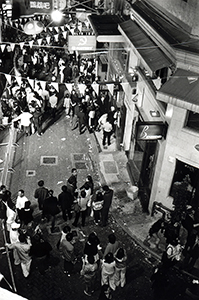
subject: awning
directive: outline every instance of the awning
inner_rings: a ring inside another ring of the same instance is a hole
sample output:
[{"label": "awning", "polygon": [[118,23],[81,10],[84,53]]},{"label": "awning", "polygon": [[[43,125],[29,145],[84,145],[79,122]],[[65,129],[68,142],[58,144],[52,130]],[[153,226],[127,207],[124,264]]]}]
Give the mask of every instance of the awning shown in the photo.
[{"label": "awning", "polygon": [[170,103],[174,105],[182,108],[199,113],[199,74],[197,73],[186,70],[181,69],[177,69],[177,70],[170,78],[160,89],[157,93],[157,94],[156,98],[161,101],[168,103]]},{"label": "awning", "polygon": [[169,67],[171,64],[171,62],[155,43],[153,41],[135,22],[130,19],[130,20],[124,22],[120,24],[119,24],[118,28],[121,33],[131,42],[140,55],[143,60],[150,69],[152,73],[156,71],[165,67]]},{"label": "awning", "polygon": [[120,17],[116,15],[96,15],[92,14],[94,15],[89,15],[88,18],[90,22],[92,28],[95,33],[97,41],[100,42],[123,42],[124,40],[121,34],[118,29],[118,24],[122,22],[121,21]]}]

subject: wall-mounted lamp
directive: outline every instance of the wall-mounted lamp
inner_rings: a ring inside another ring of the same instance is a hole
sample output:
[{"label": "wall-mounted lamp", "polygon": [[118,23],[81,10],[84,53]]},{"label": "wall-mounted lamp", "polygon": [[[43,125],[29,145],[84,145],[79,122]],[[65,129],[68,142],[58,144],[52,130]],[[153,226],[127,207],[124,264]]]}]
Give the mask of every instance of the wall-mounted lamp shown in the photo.
[{"label": "wall-mounted lamp", "polygon": [[160,112],[159,111],[151,110],[150,111],[150,115],[153,117],[160,117]]}]

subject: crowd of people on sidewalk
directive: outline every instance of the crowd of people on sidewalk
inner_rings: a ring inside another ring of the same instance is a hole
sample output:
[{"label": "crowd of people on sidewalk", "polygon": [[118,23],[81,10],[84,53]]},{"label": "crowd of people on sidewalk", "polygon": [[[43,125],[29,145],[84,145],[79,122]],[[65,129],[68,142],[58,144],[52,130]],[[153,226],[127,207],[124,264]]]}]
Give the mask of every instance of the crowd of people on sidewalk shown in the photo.
[{"label": "crowd of people on sidewalk", "polygon": [[[81,269],[80,274],[85,286],[84,292],[87,296],[91,296],[95,289],[97,279],[100,273],[102,290],[99,299],[111,299],[113,291],[119,286],[124,287],[126,281],[125,277],[127,256],[126,252],[122,245],[118,242],[113,231],[108,237],[108,242],[103,253],[99,238],[96,233],[92,232],[86,237],[82,230],[87,224],[87,218],[91,217],[95,225],[103,227],[107,225],[109,209],[110,209],[113,197],[113,190],[106,185],[95,188],[91,175],[87,176],[83,185],[78,188],[77,177],[77,171],[74,167],[71,171],[71,175],[61,189],[61,193],[56,197],[51,189],[46,188],[43,180],[38,180],[38,186],[33,195],[38,205],[38,208],[41,213],[40,218],[36,220],[32,203],[25,195],[24,190],[20,189],[16,199],[11,199],[11,194],[3,184],[0,188],[0,217],[1,221],[4,225],[8,241],[4,244],[8,249],[12,250],[14,265],[21,265],[22,272],[24,277],[28,277],[31,271],[31,264],[35,261],[41,274],[44,274],[49,265],[50,259],[50,254],[53,248],[57,248],[64,263],[63,272],[68,276],[72,276],[75,263],[80,259],[81,265]],[[56,245],[51,245],[44,236],[43,229],[49,227],[49,234],[57,233],[56,220],[58,214],[62,215],[63,223],[68,222],[62,229],[60,239]],[[83,241],[80,257],[75,253],[75,245],[78,240]],[[78,223],[81,216],[81,225]]]}]

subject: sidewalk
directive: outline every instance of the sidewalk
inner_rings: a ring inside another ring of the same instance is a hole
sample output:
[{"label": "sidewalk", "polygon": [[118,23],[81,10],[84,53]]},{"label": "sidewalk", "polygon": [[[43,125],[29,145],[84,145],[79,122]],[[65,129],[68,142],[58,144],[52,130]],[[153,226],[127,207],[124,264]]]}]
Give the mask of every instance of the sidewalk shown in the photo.
[{"label": "sidewalk", "polygon": [[[150,262],[155,265],[161,260],[161,257],[166,245],[164,237],[162,236],[159,243],[159,247],[157,249],[156,239],[151,239],[149,243],[144,242],[152,224],[162,216],[162,213],[157,213],[153,216],[143,213],[139,198],[135,195],[134,199],[127,197],[129,196],[133,196],[129,191],[132,186],[126,166],[127,158],[124,151],[118,151],[116,148],[116,143],[114,138],[111,139],[111,145],[106,149],[103,148],[102,143],[102,132],[95,132],[94,137],[97,143],[99,162],[99,169],[102,183],[107,183],[114,191],[114,199],[111,212],[117,222],[134,240],[142,249],[148,253],[147,257]],[[192,274],[198,278],[199,278],[199,259],[198,259]]]}]

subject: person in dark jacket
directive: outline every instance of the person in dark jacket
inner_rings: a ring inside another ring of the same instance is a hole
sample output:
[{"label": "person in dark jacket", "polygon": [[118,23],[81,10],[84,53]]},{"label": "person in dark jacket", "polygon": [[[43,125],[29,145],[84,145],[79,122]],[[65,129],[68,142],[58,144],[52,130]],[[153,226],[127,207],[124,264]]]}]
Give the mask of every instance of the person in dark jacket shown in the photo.
[{"label": "person in dark jacket", "polygon": [[58,200],[57,197],[54,197],[53,194],[54,193],[53,190],[49,190],[47,197],[44,202],[44,206],[43,207],[45,216],[46,216],[48,221],[50,221],[50,218],[52,218],[51,227],[51,231],[53,234],[55,227],[55,217],[59,212],[58,204]]},{"label": "person in dark jacket", "polygon": [[74,198],[72,194],[67,190],[67,186],[65,185],[63,186],[62,187],[62,191],[58,196],[58,202],[61,207],[63,219],[66,221],[67,221],[67,214],[69,219],[69,221],[72,217],[71,210],[72,203],[73,205]]},{"label": "person in dark jacket", "polygon": [[111,206],[113,197],[113,190],[111,189],[106,185],[104,186],[103,187],[103,196],[104,200],[103,205],[101,212],[102,223],[101,226],[104,227],[105,227],[107,223],[109,210]]},{"label": "person in dark jacket", "polygon": [[33,221],[33,209],[29,206],[31,206],[31,202],[30,201],[26,201],[25,204],[24,208],[21,209],[21,218],[22,224],[27,225],[31,222]]},{"label": "person in dark jacket", "polygon": [[39,180],[38,182],[38,186],[40,186],[35,190],[34,197],[35,198],[37,199],[39,207],[40,208],[38,209],[42,211],[42,218],[44,218],[43,207],[43,205],[48,193],[48,189],[44,187],[44,182],[43,180]]},{"label": "person in dark jacket", "polygon": [[88,237],[88,239],[85,245],[84,252],[85,257],[85,261],[87,261],[88,256],[92,256],[94,257],[94,261],[96,262],[100,259],[99,258],[98,250],[101,250],[100,241],[96,233],[95,232],[91,232]]},{"label": "person in dark jacket", "polygon": [[38,268],[39,271],[42,276],[49,267],[49,263],[50,253],[52,250],[52,248],[50,244],[46,241],[45,241],[41,235],[42,234],[36,233],[38,234],[34,235],[31,241],[32,243],[32,245],[30,249],[30,256],[32,256],[36,261]]},{"label": "person in dark jacket", "polygon": [[72,174],[67,181],[67,188],[70,193],[74,196],[74,193],[77,188],[77,172],[76,168],[73,168],[71,171]]}]

